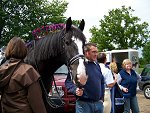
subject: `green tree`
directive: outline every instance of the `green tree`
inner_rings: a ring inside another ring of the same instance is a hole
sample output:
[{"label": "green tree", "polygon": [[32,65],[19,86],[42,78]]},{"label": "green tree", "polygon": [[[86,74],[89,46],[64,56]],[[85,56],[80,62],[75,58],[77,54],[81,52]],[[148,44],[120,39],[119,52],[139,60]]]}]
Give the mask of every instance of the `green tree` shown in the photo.
[{"label": "green tree", "polygon": [[139,58],[139,65],[140,63],[139,67],[141,68],[144,68],[145,64],[145,61],[143,57]]},{"label": "green tree", "polygon": [[109,14],[108,16],[104,15],[104,20],[101,19],[99,22],[100,22],[99,28],[98,28],[94,26],[90,29],[90,31],[92,34],[90,41],[93,42],[97,43],[98,47],[100,51],[105,50],[120,49],[135,48],[137,49],[143,46],[147,41],[148,40],[150,31],[148,30],[148,26],[149,26],[147,22],[139,23],[140,20],[141,19],[131,14],[134,10],[130,7],[126,8],[125,6],[122,6],[122,8],[119,8],[113,9],[107,13]]},{"label": "green tree", "polygon": [[27,40],[30,39],[32,39],[32,33],[31,35],[32,30],[48,23],[61,23],[65,21],[66,19],[64,15],[65,11],[66,13],[68,3],[66,1],[62,0],[51,0],[51,2],[50,2],[47,0],[1,0],[0,7],[0,45],[4,45],[14,36],[20,36]]},{"label": "green tree", "polygon": [[150,41],[148,42],[147,42],[143,48],[142,52],[143,54],[143,58],[145,63],[148,64],[150,63]]}]

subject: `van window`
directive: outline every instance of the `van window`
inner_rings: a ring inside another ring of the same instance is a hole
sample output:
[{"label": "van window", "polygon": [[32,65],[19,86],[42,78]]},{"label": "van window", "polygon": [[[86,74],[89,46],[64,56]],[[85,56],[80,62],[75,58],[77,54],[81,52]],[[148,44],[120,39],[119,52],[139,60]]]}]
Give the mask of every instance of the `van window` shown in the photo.
[{"label": "van window", "polygon": [[68,74],[68,69],[66,65],[63,65],[55,71],[55,74]]}]

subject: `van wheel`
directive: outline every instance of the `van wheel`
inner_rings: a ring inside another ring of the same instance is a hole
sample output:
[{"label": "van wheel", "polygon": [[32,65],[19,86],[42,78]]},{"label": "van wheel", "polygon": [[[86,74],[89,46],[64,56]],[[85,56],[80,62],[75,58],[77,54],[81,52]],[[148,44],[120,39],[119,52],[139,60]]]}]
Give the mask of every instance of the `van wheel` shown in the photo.
[{"label": "van wheel", "polygon": [[145,86],[143,92],[144,90],[144,96],[148,99],[150,99],[150,85],[146,85],[148,86]]}]

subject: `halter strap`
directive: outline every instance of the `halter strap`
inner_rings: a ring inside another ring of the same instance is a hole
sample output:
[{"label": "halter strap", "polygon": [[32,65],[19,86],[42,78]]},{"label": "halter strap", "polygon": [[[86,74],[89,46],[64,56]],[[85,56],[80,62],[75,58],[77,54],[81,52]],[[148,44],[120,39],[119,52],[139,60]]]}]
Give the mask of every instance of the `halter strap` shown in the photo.
[{"label": "halter strap", "polygon": [[70,59],[69,63],[68,61],[68,66],[72,65],[76,60],[81,59],[79,58],[85,59],[85,56],[80,54],[77,55]]},{"label": "halter strap", "polygon": [[[75,61],[80,59],[84,59],[84,64],[85,62],[85,56],[83,55],[79,54],[70,59],[69,63],[68,61],[68,67],[67,65],[68,69],[68,74],[70,75],[71,79],[72,80],[73,80],[71,68],[71,66]],[[77,86],[81,89],[83,88],[83,86],[80,82],[76,82]],[[86,70],[86,69],[85,68],[85,70]],[[77,78],[77,75],[76,76]]]}]

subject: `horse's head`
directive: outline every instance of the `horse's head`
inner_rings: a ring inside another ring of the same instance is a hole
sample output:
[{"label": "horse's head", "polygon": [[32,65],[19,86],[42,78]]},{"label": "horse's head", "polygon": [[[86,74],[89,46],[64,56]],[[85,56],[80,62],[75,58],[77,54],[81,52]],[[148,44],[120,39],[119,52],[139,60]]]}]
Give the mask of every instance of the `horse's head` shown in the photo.
[{"label": "horse's head", "polygon": [[67,65],[69,68],[69,70],[73,80],[76,82],[74,83],[78,83],[78,82],[82,84],[83,85],[85,84],[87,79],[86,72],[84,64],[84,61],[83,48],[86,41],[85,35],[83,33],[85,23],[83,19],[82,20],[80,23],[79,27],[77,27],[73,25],[72,26],[72,22],[71,17],[67,19],[65,31],[66,32],[63,38],[65,46],[64,48],[65,48],[67,60]]},{"label": "horse's head", "polygon": [[25,60],[28,63],[34,66],[39,72],[40,73],[45,85],[47,85],[47,90],[49,87],[49,83],[51,80],[50,76],[62,65],[65,64],[69,67],[70,72],[73,79],[78,78],[79,78],[80,83],[84,85],[86,81],[82,82],[81,78],[86,78],[86,73],[84,65],[84,61],[83,48],[86,41],[85,35],[83,34],[84,24],[85,26],[84,20],[81,21],[79,27],[72,25],[72,22],[71,17],[67,19],[66,24],[55,24],[43,26],[32,31],[33,35],[35,38],[29,45],[28,43],[29,50],[28,54]]}]

